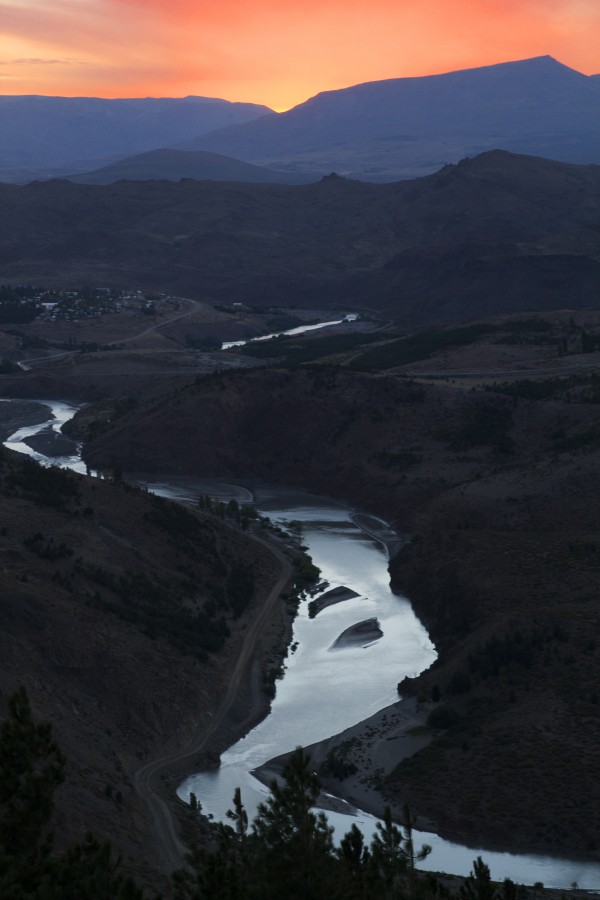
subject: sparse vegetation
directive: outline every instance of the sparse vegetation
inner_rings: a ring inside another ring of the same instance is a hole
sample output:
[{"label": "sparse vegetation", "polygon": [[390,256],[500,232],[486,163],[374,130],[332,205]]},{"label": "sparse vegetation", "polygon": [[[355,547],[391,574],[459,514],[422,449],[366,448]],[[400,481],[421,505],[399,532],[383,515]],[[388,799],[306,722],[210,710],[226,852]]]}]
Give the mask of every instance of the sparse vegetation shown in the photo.
[{"label": "sparse vegetation", "polygon": [[498,326],[483,323],[446,330],[430,330],[389,342],[381,343],[378,347],[373,348],[358,356],[350,363],[350,367],[358,371],[379,371],[425,359],[446,348],[466,345],[485,335],[493,333]]},{"label": "sparse vegetation", "polygon": [[68,503],[79,500],[79,490],[77,481],[70,472],[55,467],[45,468],[33,461],[25,459],[20,467],[12,470],[3,481],[3,489],[6,494],[14,493],[19,490],[36,501],[42,504],[59,508],[65,508]]}]

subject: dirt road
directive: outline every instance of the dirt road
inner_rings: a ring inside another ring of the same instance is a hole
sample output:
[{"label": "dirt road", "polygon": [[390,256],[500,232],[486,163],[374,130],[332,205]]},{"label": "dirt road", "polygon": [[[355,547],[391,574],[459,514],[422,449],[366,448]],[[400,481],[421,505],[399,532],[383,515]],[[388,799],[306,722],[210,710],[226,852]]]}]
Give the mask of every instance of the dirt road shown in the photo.
[{"label": "dirt road", "polygon": [[107,346],[118,346],[142,338],[155,331],[159,330],[164,327],[191,315],[204,306],[201,302],[193,300],[186,300],[192,305],[182,312],[172,316],[146,328],[142,331],[129,337],[118,339],[109,343]]},{"label": "dirt road", "polygon": [[281,572],[259,611],[248,627],[240,653],[232,673],[228,688],[216,712],[209,722],[201,728],[193,744],[175,753],[149,762],[135,772],[133,778],[135,790],[140,798],[145,802],[153,822],[158,845],[162,851],[163,863],[168,872],[181,867],[188,849],[179,838],[177,825],[171,808],[176,798],[167,803],[158,793],[161,774],[175,764],[179,766],[187,760],[192,764],[200,752],[205,749],[209,739],[217,734],[236,699],[253,658],[261,631],[267,623],[284,589],[292,578],[292,566],[284,554],[262,539],[254,538],[269,549],[281,564]]},{"label": "dirt road", "polygon": [[[204,306],[201,302],[189,299],[185,301],[191,305],[182,312],[164,319],[149,326],[142,331],[128,337],[121,338],[107,343],[106,347],[117,347],[124,344],[141,339],[151,333],[189,316]],[[76,349],[63,351],[55,354],[28,358],[17,363],[20,368],[25,371],[29,371],[38,364],[42,365],[46,362],[75,355],[80,352],[80,348],[74,348]]]}]

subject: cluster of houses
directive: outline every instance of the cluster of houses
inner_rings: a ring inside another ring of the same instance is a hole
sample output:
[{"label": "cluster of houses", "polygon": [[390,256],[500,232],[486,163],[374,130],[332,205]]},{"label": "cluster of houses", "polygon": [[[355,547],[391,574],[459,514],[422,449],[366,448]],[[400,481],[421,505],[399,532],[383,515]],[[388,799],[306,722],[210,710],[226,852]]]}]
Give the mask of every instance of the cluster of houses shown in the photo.
[{"label": "cluster of houses", "polygon": [[105,287],[84,287],[80,289],[64,289],[23,286],[1,286],[0,291],[0,307],[25,308],[30,312],[30,317],[43,318],[47,321],[55,321],[59,320],[76,321],[118,313],[124,310],[135,310],[150,314],[154,312],[156,302],[165,300],[164,294],[155,293],[151,294],[138,290],[127,290]]},{"label": "cluster of houses", "polygon": [[148,295],[139,290],[131,291],[100,287],[98,288],[86,288],[79,290],[53,290],[45,292],[39,301],[46,311],[47,318],[51,321],[60,320],[75,321],[118,313],[124,310],[135,310],[150,313],[154,312],[154,305],[157,299],[162,299],[162,295]]}]

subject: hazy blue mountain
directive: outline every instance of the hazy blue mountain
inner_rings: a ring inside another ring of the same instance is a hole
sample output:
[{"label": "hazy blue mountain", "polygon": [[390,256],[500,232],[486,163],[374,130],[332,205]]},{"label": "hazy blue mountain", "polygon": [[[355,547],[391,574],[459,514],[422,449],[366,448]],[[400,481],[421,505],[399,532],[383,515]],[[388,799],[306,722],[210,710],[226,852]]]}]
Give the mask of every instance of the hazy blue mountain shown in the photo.
[{"label": "hazy blue mountain", "polygon": [[377,181],[388,181],[425,174],[465,157],[496,148],[577,163],[600,163],[600,78],[585,76],[548,56],[425,77],[396,79],[367,83],[340,90],[324,92],[285,113],[220,130],[180,145],[182,149],[200,149],[227,154],[258,164],[298,171],[335,171],[345,176]]},{"label": "hazy blue mountain", "polygon": [[183,178],[199,180],[263,183],[302,184],[318,180],[322,175],[298,174],[277,171],[254,165],[219,154],[215,154],[204,151],[187,151],[168,149],[150,151],[123,159],[115,163],[91,172],[69,176],[69,180],[78,183],[104,185],[123,180],[141,181],[146,180],[162,180],[177,181]]},{"label": "hazy blue mountain", "polygon": [[73,98],[34,96],[0,96],[0,177],[10,176],[10,170],[19,171],[22,180],[27,175],[26,169],[39,170],[85,171],[121,157],[176,144],[206,132],[274,113],[266,107],[247,103],[232,103],[224,100],[192,96],[176,99],[163,98],[123,99]]}]

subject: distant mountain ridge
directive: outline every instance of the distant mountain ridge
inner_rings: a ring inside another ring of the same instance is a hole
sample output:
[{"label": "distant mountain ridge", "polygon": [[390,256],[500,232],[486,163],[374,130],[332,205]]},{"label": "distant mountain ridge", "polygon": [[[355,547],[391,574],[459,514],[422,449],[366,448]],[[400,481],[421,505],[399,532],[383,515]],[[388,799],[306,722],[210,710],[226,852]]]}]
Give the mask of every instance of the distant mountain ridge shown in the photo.
[{"label": "distant mountain ridge", "polygon": [[224,100],[203,97],[122,99],[74,98],[35,96],[0,96],[0,179],[14,180],[6,177],[11,169],[19,171],[26,177],[26,170],[62,169],[62,173],[92,169],[118,158],[175,144],[215,129],[244,122],[257,117],[274,114],[268,107],[247,103],[234,103]]},{"label": "distant mountain ridge", "polygon": [[[163,149],[217,154],[269,169],[308,177],[294,180],[309,180],[317,173],[335,172],[346,177],[375,182],[390,182],[429,174],[450,163],[494,149],[581,164],[600,163],[600,75],[586,76],[547,56],[430,76],[370,82],[319,94],[285,113],[277,114],[263,106],[205,98],[109,100],[78,98],[0,96],[0,180],[19,182],[91,172],[149,151]],[[206,177],[188,173],[190,158],[180,157],[180,168],[171,156],[166,178]],[[145,161],[122,162],[132,178],[144,177]],[[109,172],[96,176],[101,182]]]},{"label": "distant mountain ridge", "polygon": [[600,78],[582,74],[546,56],[438,75],[371,82],[339,90],[321,93],[288,112],[216,131],[180,145],[180,149],[202,149],[234,156],[256,164],[297,171],[332,171],[361,180],[390,181],[427,174],[446,164],[495,148],[575,163],[600,163]]}]

